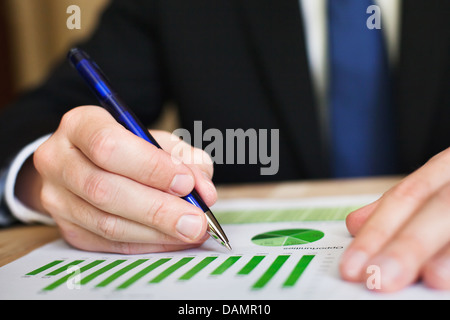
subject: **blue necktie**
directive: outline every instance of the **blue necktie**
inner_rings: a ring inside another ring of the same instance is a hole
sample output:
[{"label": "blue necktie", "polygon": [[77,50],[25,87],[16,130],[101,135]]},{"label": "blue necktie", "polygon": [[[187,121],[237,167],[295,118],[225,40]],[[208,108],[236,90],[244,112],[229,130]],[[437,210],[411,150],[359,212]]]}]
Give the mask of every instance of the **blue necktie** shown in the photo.
[{"label": "blue necktie", "polygon": [[329,94],[332,172],[335,177],[348,177],[390,174],[395,172],[393,133],[394,115],[391,102],[389,68],[387,58],[387,54],[381,29],[368,29],[367,21],[371,15],[367,13],[368,7],[374,3],[369,0],[328,0],[330,72]]}]

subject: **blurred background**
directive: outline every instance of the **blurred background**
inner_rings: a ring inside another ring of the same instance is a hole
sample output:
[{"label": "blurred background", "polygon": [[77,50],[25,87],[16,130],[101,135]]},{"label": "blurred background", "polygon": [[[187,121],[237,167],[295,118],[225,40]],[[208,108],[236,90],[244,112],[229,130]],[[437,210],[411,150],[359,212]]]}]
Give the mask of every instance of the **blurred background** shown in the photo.
[{"label": "blurred background", "polygon": [[[11,101],[19,94],[37,85],[43,81],[54,64],[65,55],[70,46],[77,41],[90,35],[97,23],[99,16],[110,0],[0,0],[0,109]],[[69,30],[66,25],[67,19],[71,16],[67,12],[67,8],[71,5],[76,5],[80,7],[81,13],[81,29]]]},{"label": "blurred background", "polygon": [[[0,110],[22,93],[40,84],[46,77],[57,62],[64,58],[69,48],[75,43],[89,36],[94,30],[103,11],[111,0],[0,0]],[[178,117],[174,106],[169,103],[158,120],[150,128],[172,131],[179,127]],[[72,5],[77,5],[81,12],[81,29],[68,29],[66,23],[71,14],[67,12],[67,8]]]}]

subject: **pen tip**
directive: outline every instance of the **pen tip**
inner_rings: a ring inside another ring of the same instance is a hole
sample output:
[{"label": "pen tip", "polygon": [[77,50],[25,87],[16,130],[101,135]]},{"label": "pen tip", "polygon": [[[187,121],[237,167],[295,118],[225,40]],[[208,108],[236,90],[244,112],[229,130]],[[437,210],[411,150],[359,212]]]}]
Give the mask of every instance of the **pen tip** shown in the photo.
[{"label": "pen tip", "polygon": [[224,246],[230,251],[232,251],[232,249],[229,243],[224,243]]}]

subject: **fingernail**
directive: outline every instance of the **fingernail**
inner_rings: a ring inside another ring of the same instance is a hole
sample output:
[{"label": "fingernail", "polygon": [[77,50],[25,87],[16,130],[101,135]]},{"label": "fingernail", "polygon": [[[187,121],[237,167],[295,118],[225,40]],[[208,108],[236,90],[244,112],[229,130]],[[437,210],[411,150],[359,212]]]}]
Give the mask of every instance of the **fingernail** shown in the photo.
[{"label": "fingernail", "polygon": [[202,220],[200,216],[194,215],[183,215],[178,221],[176,226],[176,230],[181,234],[186,237],[192,240],[196,239],[200,234],[203,228],[202,224]]},{"label": "fingernail", "polygon": [[175,194],[179,196],[183,196],[189,194],[187,193],[191,192],[194,187],[194,180],[192,176],[188,175],[176,175],[172,181],[172,182],[170,186],[170,191]]},{"label": "fingernail", "polygon": [[359,280],[362,271],[368,259],[368,255],[364,252],[359,250],[353,250],[346,253],[343,258],[343,262],[344,266],[343,271],[348,278],[355,281]]},{"label": "fingernail", "polygon": [[212,183],[211,179],[208,173],[207,173],[203,171],[201,171],[202,175],[205,179],[206,180]]},{"label": "fingernail", "polygon": [[404,269],[400,263],[396,259],[389,257],[382,256],[376,258],[372,261],[371,261],[370,265],[374,265],[379,267],[380,272],[381,284],[381,289],[385,290],[389,290],[389,288],[395,287],[397,282],[398,282],[404,273]]}]

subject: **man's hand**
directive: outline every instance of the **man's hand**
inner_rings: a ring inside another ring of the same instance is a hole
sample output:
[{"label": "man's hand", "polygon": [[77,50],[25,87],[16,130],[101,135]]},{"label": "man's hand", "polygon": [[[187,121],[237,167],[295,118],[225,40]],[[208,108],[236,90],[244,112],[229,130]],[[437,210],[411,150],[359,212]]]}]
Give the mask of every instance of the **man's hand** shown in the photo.
[{"label": "man's hand", "polygon": [[[41,186],[39,203],[58,225],[64,238],[75,247],[85,250],[123,253],[127,254],[178,250],[198,246],[207,239],[207,222],[203,211],[180,198],[191,192],[195,187],[209,207],[216,201],[216,191],[211,179],[213,172],[212,162],[207,154],[186,144],[169,133],[158,131],[151,133],[165,151],[159,149],[128,131],[115,121],[109,113],[100,107],[87,106],[73,109],[64,116],[57,131],[34,153],[34,165],[43,180],[36,184]],[[185,164],[169,152],[176,146],[180,151],[180,144],[184,144],[181,152],[189,159],[204,159],[201,164]]]},{"label": "man's hand", "polygon": [[379,267],[381,279],[380,291],[389,292],[399,290],[421,278],[427,286],[439,289],[450,289],[450,148],[434,157],[418,170],[404,179],[375,202],[350,214],[347,219],[347,226],[350,232],[355,238],[343,256],[340,268],[344,279],[352,281],[363,281],[370,275],[365,272],[370,265]]}]

